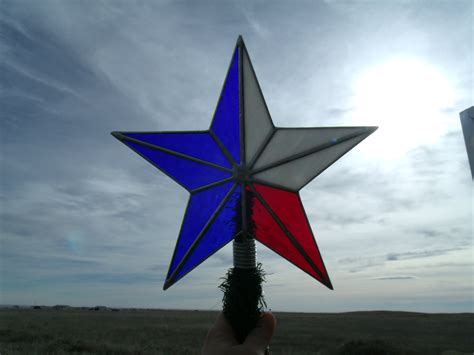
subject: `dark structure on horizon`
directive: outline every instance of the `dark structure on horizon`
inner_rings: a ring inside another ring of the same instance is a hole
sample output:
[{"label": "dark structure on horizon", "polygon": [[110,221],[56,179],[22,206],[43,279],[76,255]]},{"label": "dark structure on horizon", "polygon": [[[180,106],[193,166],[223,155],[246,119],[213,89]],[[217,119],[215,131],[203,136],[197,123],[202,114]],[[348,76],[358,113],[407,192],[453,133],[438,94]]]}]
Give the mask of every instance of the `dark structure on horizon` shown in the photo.
[{"label": "dark structure on horizon", "polygon": [[464,137],[471,173],[472,179],[474,179],[474,106],[472,106],[465,110],[460,113],[460,118]]}]

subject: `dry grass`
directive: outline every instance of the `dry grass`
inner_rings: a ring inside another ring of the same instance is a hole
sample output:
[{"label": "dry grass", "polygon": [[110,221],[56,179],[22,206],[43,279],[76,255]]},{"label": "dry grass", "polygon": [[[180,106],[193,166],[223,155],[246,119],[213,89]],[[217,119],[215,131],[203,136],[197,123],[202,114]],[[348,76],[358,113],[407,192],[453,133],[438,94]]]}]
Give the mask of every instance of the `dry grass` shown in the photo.
[{"label": "dry grass", "polygon": [[[198,354],[208,329],[216,316],[216,312],[159,310],[92,310],[71,308],[58,310],[50,308],[34,309],[17,309],[5,308],[0,310],[0,354],[7,354]],[[275,313],[279,324],[271,346],[273,354],[408,354],[447,354],[472,353],[474,349],[474,314],[431,314],[396,312],[354,312],[356,313],[323,314]]]}]

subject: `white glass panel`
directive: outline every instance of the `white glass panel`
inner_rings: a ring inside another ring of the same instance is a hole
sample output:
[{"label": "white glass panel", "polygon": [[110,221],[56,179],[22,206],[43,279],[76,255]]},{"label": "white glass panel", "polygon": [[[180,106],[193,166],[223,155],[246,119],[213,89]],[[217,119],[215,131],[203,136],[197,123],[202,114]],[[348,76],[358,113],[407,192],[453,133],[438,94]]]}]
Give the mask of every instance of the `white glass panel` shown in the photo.
[{"label": "white glass panel", "polygon": [[271,140],[255,164],[254,169],[262,167],[280,160],[305,151],[325,143],[336,142],[341,138],[348,135],[367,132],[367,127],[346,127],[326,128],[280,128],[276,131]]},{"label": "white glass panel", "polygon": [[251,65],[251,63],[246,50],[243,50],[243,80],[244,98],[245,132],[246,158],[247,164],[251,161],[260,146],[264,143],[265,139],[272,130],[273,126],[262,95],[260,91],[258,82]]},{"label": "white glass panel", "polygon": [[256,174],[255,178],[287,188],[296,191],[300,189],[315,177],[343,155],[368,136],[372,132],[369,132],[343,142],[335,144],[331,147],[325,149],[309,155],[261,172]]}]

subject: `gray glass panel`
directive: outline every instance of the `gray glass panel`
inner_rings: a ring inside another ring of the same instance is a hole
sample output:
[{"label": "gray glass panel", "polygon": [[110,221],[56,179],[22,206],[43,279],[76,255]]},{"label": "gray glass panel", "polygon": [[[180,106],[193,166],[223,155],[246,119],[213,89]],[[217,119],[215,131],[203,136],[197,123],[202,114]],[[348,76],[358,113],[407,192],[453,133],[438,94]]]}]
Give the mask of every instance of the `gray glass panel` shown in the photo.
[{"label": "gray glass panel", "polygon": [[305,129],[297,128],[280,128],[276,131],[268,145],[255,164],[254,169],[262,167],[280,160],[305,151],[325,143],[334,142],[343,137],[348,135],[366,132],[366,127],[340,127],[334,128],[309,128]]},{"label": "gray glass panel", "polygon": [[271,132],[273,127],[270,116],[267,110],[264,99],[261,92],[249,58],[246,49],[243,52],[243,81],[244,103],[245,131],[246,157],[246,161],[250,162],[259,148],[264,142],[267,135]]},{"label": "gray glass panel", "polygon": [[279,166],[257,173],[254,177],[271,184],[275,184],[296,191],[300,189],[334,162],[369,135],[371,133],[367,133],[356,137],[309,155],[289,162]]}]

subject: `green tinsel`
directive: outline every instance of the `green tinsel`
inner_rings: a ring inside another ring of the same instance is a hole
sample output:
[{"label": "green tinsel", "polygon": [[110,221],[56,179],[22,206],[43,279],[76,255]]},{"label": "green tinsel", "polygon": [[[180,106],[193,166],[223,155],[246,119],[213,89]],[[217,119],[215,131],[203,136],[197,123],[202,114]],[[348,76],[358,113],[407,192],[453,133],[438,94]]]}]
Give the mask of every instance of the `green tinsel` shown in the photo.
[{"label": "green tinsel", "polygon": [[233,268],[229,269],[223,282],[219,287],[223,292],[223,313],[232,326],[234,330],[237,340],[242,343],[251,330],[255,328],[261,314],[266,305],[263,294],[262,283],[265,282],[265,272],[263,271],[261,263],[258,263],[256,268],[249,269]]}]

